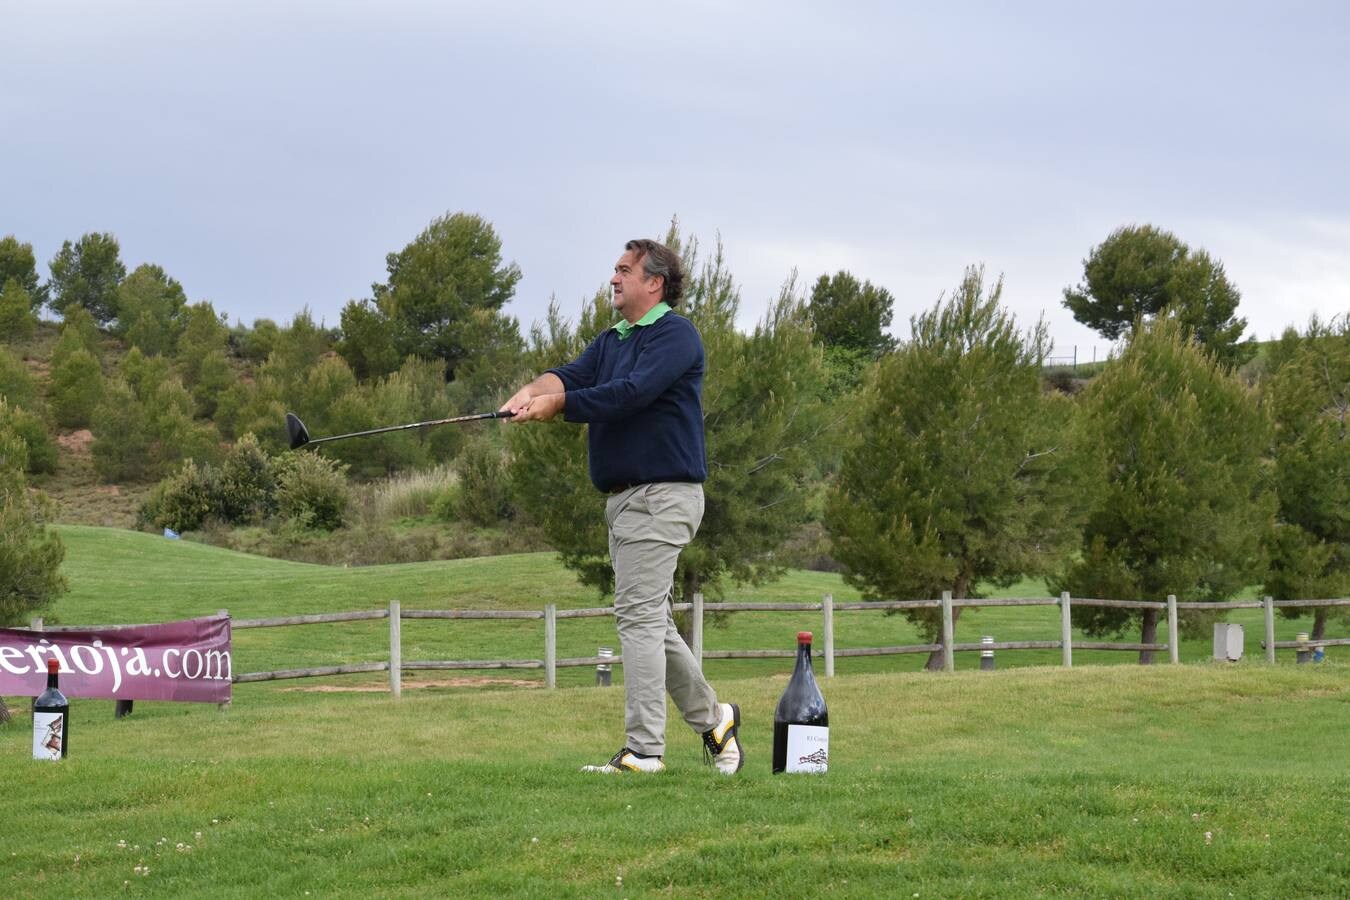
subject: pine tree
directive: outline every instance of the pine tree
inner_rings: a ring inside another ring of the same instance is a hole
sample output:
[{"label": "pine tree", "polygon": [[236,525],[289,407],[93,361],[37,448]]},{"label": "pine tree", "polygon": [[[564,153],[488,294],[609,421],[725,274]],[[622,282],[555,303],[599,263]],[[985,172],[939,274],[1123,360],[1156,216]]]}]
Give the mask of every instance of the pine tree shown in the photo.
[{"label": "pine tree", "polygon": [[111,233],[87,233],[77,242],[65,241],[61,249],[49,263],[51,278],[49,283],[52,293],[50,304],[54,310],[65,315],[74,307],[82,307],[101,325],[109,325],[118,317],[116,288],[126,275],[126,270],[120,258],[120,245]]},{"label": "pine tree", "polygon": [[[1263,544],[1273,521],[1274,500],[1263,470],[1271,423],[1250,388],[1187,336],[1186,328],[1172,318],[1163,318],[1137,327],[1124,351],[1082,394],[1087,433],[1095,436],[1097,451],[1105,462],[1106,486],[1084,529],[1080,554],[1051,583],[1052,589],[1082,596],[1158,601],[1173,593],[1182,601],[1225,601],[1265,572]],[[1089,634],[1118,634],[1139,621],[1142,643],[1156,643],[1159,614],[1156,609],[1083,608],[1074,618]],[[1141,651],[1141,662],[1151,662],[1151,651]],[[1192,625],[1209,617],[1190,615]]]},{"label": "pine tree", "polygon": [[[1314,318],[1306,334],[1295,341],[1286,358],[1265,386],[1275,423],[1273,450],[1276,489],[1279,500],[1279,524],[1271,542],[1271,570],[1264,584],[1267,592],[1278,599],[1311,599],[1341,597],[1350,592],[1350,327],[1350,314],[1345,314],[1326,325]],[[1313,638],[1324,638],[1329,608],[1314,609]],[[1293,617],[1302,610],[1281,610]]]},{"label": "pine tree", "polygon": [[[828,497],[825,518],[837,558],[845,567],[845,579],[871,599],[930,599],[947,590],[957,599],[973,597],[981,584],[1006,585],[1023,576],[1048,573],[1075,535],[1081,514],[1074,500],[1083,496],[1088,481],[1070,422],[1071,400],[1042,390],[1040,370],[1049,345],[1043,322],[1023,335],[1000,305],[1002,281],[988,288],[981,268],[970,268],[955,293],[941,298],[931,310],[911,320],[912,340],[882,360],[858,400],[836,485]],[[917,610],[906,613],[933,641],[941,624],[935,610]],[[940,667],[940,655],[932,654],[928,668]]]}]

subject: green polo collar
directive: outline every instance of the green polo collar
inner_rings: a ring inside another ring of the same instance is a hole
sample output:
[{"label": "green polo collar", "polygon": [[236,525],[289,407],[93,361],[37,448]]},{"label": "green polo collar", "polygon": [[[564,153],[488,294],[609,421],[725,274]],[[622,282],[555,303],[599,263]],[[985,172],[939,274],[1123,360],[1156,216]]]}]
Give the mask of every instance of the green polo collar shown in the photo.
[{"label": "green polo collar", "polygon": [[631,324],[623,318],[612,327],[618,332],[618,337],[620,341],[627,339],[636,327],[650,325],[672,310],[671,307],[663,301],[657,304],[635,323]]}]

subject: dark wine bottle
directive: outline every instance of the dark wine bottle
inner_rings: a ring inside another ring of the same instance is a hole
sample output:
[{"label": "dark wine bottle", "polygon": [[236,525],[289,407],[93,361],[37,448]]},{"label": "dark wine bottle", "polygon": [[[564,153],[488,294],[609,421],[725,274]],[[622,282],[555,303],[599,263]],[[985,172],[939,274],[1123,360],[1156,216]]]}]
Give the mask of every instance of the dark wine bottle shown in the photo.
[{"label": "dark wine bottle", "polygon": [[57,760],[66,757],[69,726],[69,705],[67,699],[58,686],[59,662],[53,658],[47,661],[48,671],[46,690],[36,698],[33,708],[33,758],[37,760]]},{"label": "dark wine bottle", "polygon": [[792,772],[823,773],[827,771],[829,746],[828,712],[825,701],[814,677],[811,659],[812,633],[799,631],[795,669],[775,710],[772,773]]}]

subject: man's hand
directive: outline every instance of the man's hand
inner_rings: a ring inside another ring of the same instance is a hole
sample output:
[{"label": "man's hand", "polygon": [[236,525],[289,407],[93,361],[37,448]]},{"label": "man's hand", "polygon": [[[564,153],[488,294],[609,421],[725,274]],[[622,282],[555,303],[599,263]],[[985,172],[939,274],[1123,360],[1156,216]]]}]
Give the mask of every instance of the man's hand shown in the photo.
[{"label": "man's hand", "polygon": [[518,391],[499,408],[499,411],[509,411],[514,415],[527,405],[533,395],[529,384]]},{"label": "man's hand", "polygon": [[531,421],[546,421],[551,419],[564,409],[565,403],[565,393],[552,393],[540,394],[527,399],[521,404],[517,406],[512,406],[516,398],[508,402],[504,409],[513,409],[514,415],[509,421],[516,423]]},{"label": "man's hand", "polygon": [[[518,422],[527,420],[520,417],[521,412],[530,405],[531,400],[542,395],[557,394],[561,397],[565,388],[561,380],[554,373],[545,373],[520,389],[500,407],[498,411],[510,411],[513,415],[512,421]],[[544,418],[551,418],[561,407],[561,400],[559,406]]]}]

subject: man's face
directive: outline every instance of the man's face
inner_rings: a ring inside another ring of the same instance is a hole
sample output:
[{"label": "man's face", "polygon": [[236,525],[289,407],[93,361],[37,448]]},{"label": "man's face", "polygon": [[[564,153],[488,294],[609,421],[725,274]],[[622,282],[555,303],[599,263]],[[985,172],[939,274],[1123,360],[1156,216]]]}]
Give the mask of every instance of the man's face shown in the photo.
[{"label": "man's face", "polygon": [[616,264],[611,282],[613,294],[612,299],[612,306],[621,313],[631,310],[640,310],[644,312],[659,301],[662,290],[663,280],[658,276],[651,277],[645,276],[641,260],[633,251],[625,251]]}]

